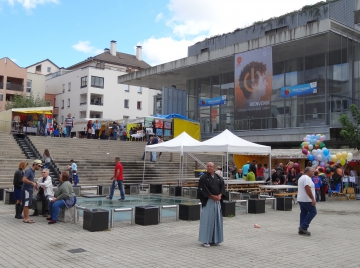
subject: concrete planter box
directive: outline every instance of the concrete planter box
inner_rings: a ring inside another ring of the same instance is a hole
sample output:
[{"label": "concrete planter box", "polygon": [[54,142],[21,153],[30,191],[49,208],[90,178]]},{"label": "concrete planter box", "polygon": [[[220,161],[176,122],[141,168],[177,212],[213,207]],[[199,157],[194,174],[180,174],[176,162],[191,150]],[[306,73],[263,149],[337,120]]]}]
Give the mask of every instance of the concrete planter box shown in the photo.
[{"label": "concrete planter box", "polygon": [[223,218],[224,217],[235,216],[235,202],[229,201],[223,201],[221,205],[222,211]]},{"label": "concrete planter box", "polygon": [[144,225],[144,226],[149,225],[157,225],[159,222],[159,207],[155,206],[149,206],[139,206],[135,207],[135,224]]},{"label": "concrete planter box", "polygon": [[183,220],[192,221],[200,220],[200,206],[199,204],[187,203],[182,203],[184,204],[179,204],[179,219]]},{"label": "concrete planter box", "polygon": [[83,225],[83,229],[90,231],[90,232],[107,230],[108,229],[109,217],[109,212],[108,210],[100,209],[93,209],[91,210],[85,210],[84,212]]}]

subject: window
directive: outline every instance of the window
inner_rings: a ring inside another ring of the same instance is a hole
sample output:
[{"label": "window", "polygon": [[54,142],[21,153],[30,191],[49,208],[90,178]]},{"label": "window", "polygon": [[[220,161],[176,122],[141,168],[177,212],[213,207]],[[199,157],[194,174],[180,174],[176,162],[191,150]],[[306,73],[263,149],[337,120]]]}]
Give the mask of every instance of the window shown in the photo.
[{"label": "window", "polygon": [[129,108],[129,101],[130,100],[126,99],[124,101],[124,108]]},{"label": "window", "polygon": [[47,72],[50,73],[51,73],[51,67],[47,67]]},{"label": "window", "polygon": [[36,73],[41,73],[41,65],[37,65],[39,66],[36,66]]},{"label": "window", "polygon": [[32,80],[27,80],[27,83],[26,92],[29,93],[31,92],[32,84]]},{"label": "window", "polygon": [[3,101],[3,93],[0,93],[0,101]]},{"label": "window", "polygon": [[61,116],[61,124],[65,123],[64,122],[64,116]]},{"label": "window", "polygon": [[142,87],[138,87],[138,94],[142,94]]},{"label": "window", "polygon": [[71,91],[71,82],[69,82],[68,85],[68,91]]},{"label": "window", "polygon": [[123,115],[123,119],[129,119],[129,116],[125,115]]},{"label": "window", "polygon": [[62,105],[61,109],[64,109],[64,100],[62,100]]},{"label": "window", "polygon": [[87,76],[83,77],[81,77],[81,88],[86,87],[87,87]]},{"label": "window", "polygon": [[68,98],[68,107],[70,107],[70,98]]},{"label": "window", "polygon": [[51,106],[51,102],[49,101],[45,101],[45,105],[46,107]]},{"label": "window", "polygon": [[91,76],[91,86],[94,87],[100,88],[104,88],[104,78],[102,77]]},{"label": "window", "polygon": [[129,92],[130,90],[130,85],[126,85],[125,92]]},{"label": "window", "polygon": [[142,102],[141,101],[137,101],[137,109],[140,110],[142,109]]},{"label": "window", "polygon": [[62,89],[62,93],[65,93],[65,84],[61,85],[63,86]]}]

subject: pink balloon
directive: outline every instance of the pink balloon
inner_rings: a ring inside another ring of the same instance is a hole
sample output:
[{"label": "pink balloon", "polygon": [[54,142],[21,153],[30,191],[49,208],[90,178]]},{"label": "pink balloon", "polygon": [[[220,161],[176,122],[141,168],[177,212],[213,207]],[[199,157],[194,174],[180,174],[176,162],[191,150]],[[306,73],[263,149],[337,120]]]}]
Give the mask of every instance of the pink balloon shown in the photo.
[{"label": "pink balloon", "polygon": [[305,155],[309,154],[307,153],[309,152],[305,149],[302,149],[302,153]]}]

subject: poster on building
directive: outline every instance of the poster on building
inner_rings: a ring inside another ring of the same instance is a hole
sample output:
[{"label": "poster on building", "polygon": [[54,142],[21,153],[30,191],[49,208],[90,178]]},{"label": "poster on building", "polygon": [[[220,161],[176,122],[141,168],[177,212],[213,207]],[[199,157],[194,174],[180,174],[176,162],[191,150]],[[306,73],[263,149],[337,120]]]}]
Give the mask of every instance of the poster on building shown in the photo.
[{"label": "poster on building", "polygon": [[156,135],[159,136],[163,136],[163,129],[156,129]]},{"label": "poster on building", "polygon": [[164,129],[171,129],[171,123],[172,122],[164,121]]},{"label": "poster on building", "polygon": [[226,104],[226,95],[222,95],[224,96],[219,96],[214,98],[204,99],[199,98],[199,106],[201,107],[208,106],[212,106]]},{"label": "poster on building", "polygon": [[316,94],[317,92],[317,82],[314,82],[310,83],[299,85],[284,87],[282,87],[280,93],[280,97],[284,98],[288,97],[299,96],[299,95]]},{"label": "poster on building", "polygon": [[272,64],[272,46],[241,53],[235,55],[234,79],[235,93],[235,111],[238,119],[242,119],[245,115],[252,116],[254,115],[259,116],[264,116],[269,113],[272,87],[272,77],[273,73]]},{"label": "poster on building", "polygon": [[145,120],[145,127],[151,128],[152,126],[153,128],[153,124],[154,118],[150,117],[146,117]]},{"label": "poster on building", "polygon": [[163,126],[163,120],[157,119],[155,119],[155,128],[161,128],[162,130]]}]

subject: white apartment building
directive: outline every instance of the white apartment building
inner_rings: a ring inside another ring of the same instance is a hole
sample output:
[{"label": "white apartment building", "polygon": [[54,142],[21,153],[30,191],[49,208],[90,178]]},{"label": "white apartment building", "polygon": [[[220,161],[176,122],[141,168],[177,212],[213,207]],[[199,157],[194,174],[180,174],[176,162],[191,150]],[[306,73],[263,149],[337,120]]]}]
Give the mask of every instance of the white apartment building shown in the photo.
[{"label": "white apartment building", "polygon": [[[117,84],[118,76],[150,67],[151,66],[142,60],[142,48],[138,45],[136,55],[132,55],[116,52],[116,41],[111,41],[110,49],[106,49],[100,54],[73,65],[65,69],[60,69],[58,72],[47,75],[45,83],[46,88],[45,93],[55,95],[55,108],[58,108],[58,114],[55,113],[55,117],[59,123],[63,123],[68,114],[71,113],[75,122],[87,118],[97,118],[113,120],[142,117],[152,115],[153,113],[153,97],[160,91],[142,87]],[[84,130],[85,125],[75,125],[73,132],[77,133]]]}]

